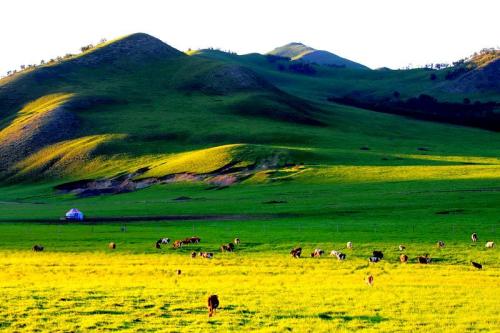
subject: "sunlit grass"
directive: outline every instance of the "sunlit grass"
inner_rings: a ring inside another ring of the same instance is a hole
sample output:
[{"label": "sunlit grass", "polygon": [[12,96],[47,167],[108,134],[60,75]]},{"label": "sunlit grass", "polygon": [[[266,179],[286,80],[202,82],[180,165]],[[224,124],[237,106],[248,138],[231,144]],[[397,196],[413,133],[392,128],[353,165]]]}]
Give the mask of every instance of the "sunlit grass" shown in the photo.
[{"label": "sunlit grass", "polygon": [[431,155],[404,154],[397,154],[393,156],[404,158],[418,159],[423,160],[434,161],[438,161],[457,162],[467,164],[481,164],[500,165],[500,158],[496,157],[471,156],[453,156]]},{"label": "sunlit grass", "polygon": [[292,177],[298,180],[312,182],[376,182],[399,181],[430,180],[476,179],[500,179],[500,165],[461,165],[427,166],[423,166],[332,166],[316,168],[309,168],[297,174],[292,172],[284,177]]},{"label": "sunlit grass", "polygon": [[[0,295],[4,301],[1,306],[0,329],[7,330],[75,331],[120,329],[125,330],[168,331],[245,330],[319,332],[337,331],[392,332],[495,331],[499,325],[500,305],[498,300],[500,272],[496,267],[477,272],[468,266],[437,264],[422,266],[414,264],[381,263],[377,265],[368,265],[365,260],[357,259],[341,263],[331,258],[294,260],[284,253],[265,253],[255,256],[240,254],[217,254],[214,260],[192,259],[187,254],[147,255],[133,255],[113,253],[49,253],[3,252],[0,258]],[[214,318],[208,319],[205,300],[211,294],[219,295],[221,307]],[[372,288],[363,283],[368,273],[374,275],[375,283]]]},{"label": "sunlit grass", "polygon": [[[96,170],[96,166],[91,161],[92,153],[99,145],[107,141],[115,139],[120,137],[120,135],[95,135],[61,142],[44,148],[20,162],[15,167],[20,170],[20,175],[25,175],[29,174],[33,175],[45,171],[47,176],[64,176],[70,174],[85,176],[84,175]],[[100,163],[97,169],[102,167]]]},{"label": "sunlit grass", "polygon": [[8,139],[11,140],[20,135],[24,126],[29,122],[31,122],[62,105],[73,97],[73,94],[63,93],[56,93],[41,97],[25,105],[18,113],[15,119],[6,127],[0,131],[0,141]]}]

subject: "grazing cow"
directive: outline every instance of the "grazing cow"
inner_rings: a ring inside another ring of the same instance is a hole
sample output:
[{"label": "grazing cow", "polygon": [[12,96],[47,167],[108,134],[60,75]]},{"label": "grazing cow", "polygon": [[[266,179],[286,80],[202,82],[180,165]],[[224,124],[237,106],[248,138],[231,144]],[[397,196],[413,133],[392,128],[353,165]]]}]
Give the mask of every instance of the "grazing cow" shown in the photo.
[{"label": "grazing cow", "polygon": [[113,250],[116,249],[116,244],[113,242],[112,242],[108,244],[108,248]]},{"label": "grazing cow", "polygon": [[477,233],[472,233],[471,238],[472,242],[475,243],[479,240],[478,239]]},{"label": "grazing cow", "polygon": [[180,248],[183,244],[181,240],[178,240],[174,241],[173,245],[172,245],[174,249]]},{"label": "grazing cow", "polygon": [[406,246],[402,245],[399,245],[399,251],[403,251],[406,250]]},{"label": "grazing cow", "polygon": [[472,266],[478,269],[482,269],[482,265],[478,263],[471,261]]},{"label": "grazing cow", "polygon": [[225,251],[229,252],[233,252],[234,250],[234,244],[232,243],[227,243],[229,244],[224,244],[220,247],[221,251],[221,252],[225,252]]},{"label": "grazing cow", "polygon": [[161,244],[166,244],[164,245],[169,244],[170,240],[169,238],[163,238],[159,241],[161,241]]},{"label": "grazing cow", "polygon": [[346,245],[347,249],[352,249],[353,248],[353,244],[350,240]]},{"label": "grazing cow", "polygon": [[426,255],[417,257],[418,262],[421,264],[429,264],[431,261],[431,259],[427,253]]},{"label": "grazing cow", "polygon": [[320,249],[315,249],[314,252],[311,253],[311,257],[319,257],[324,254],[324,251]]},{"label": "grazing cow", "polygon": [[214,254],[210,252],[200,252],[199,255],[200,256],[204,258],[209,259],[213,258]]},{"label": "grazing cow", "polygon": [[234,240],[234,244],[237,245],[241,244],[240,243],[240,239],[239,238],[235,238]]},{"label": "grazing cow", "polygon": [[378,257],[379,259],[383,259],[383,255],[384,256],[382,251],[378,251],[377,250],[373,251],[373,257]]},{"label": "grazing cow", "polygon": [[340,252],[335,250],[332,250],[330,254],[330,256],[335,256],[340,261],[342,261],[346,259],[346,254]]},{"label": "grazing cow", "polygon": [[161,249],[162,240],[160,240],[162,239],[158,240],[155,244],[156,249]]},{"label": "grazing cow", "polygon": [[196,258],[197,254],[197,253],[193,251],[191,254],[191,258]]},{"label": "grazing cow", "polygon": [[210,295],[208,299],[208,305],[209,317],[212,317],[216,312],[216,310],[219,306],[219,300],[217,295]]},{"label": "grazing cow", "polygon": [[36,252],[40,252],[44,250],[44,247],[40,245],[34,245],[32,248],[33,251]]},{"label": "grazing cow", "polygon": [[299,248],[295,248],[290,251],[290,255],[291,254],[293,258],[300,258],[302,250],[302,248],[298,247]]},{"label": "grazing cow", "polygon": [[200,243],[201,239],[198,237],[194,236],[188,239],[190,243]]},{"label": "grazing cow", "polygon": [[495,247],[495,243],[492,241],[488,241],[485,246],[487,248],[493,248]]},{"label": "grazing cow", "polygon": [[374,256],[373,256],[369,258],[369,262],[374,263],[376,263],[380,261],[381,259],[381,258]]},{"label": "grazing cow", "polygon": [[437,247],[440,248],[444,248],[445,246],[445,245],[444,241],[441,241],[441,240],[437,242]]},{"label": "grazing cow", "polygon": [[371,275],[369,275],[366,280],[366,282],[369,286],[373,286],[374,281],[374,277]]},{"label": "grazing cow", "polygon": [[185,239],[180,241],[181,245],[187,245],[192,243],[190,239],[188,238]]},{"label": "grazing cow", "polygon": [[342,253],[338,253],[337,258],[338,260],[342,261],[346,259],[346,254]]},{"label": "grazing cow", "polygon": [[408,262],[408,256],[404,254],[401,254],[400,257],[400,262],[403,263],[404,263]]}]

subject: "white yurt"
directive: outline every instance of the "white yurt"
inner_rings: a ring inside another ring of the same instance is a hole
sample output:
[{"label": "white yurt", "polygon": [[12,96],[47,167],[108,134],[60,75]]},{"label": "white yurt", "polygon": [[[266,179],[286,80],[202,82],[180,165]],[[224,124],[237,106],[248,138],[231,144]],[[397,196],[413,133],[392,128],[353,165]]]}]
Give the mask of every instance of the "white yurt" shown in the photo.
[{"label": "white yurt", "polygon": [[75,208],[71,208],[65,215],[67,220],[71,220],[82,221],[84,218],[84,216],[82,212]]}]

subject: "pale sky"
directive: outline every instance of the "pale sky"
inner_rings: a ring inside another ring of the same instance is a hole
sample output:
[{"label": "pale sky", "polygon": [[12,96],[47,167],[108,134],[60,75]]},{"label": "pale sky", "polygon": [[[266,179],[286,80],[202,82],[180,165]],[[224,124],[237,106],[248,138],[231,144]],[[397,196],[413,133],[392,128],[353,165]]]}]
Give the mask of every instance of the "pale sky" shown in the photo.
[{"label": "pale sky", "polygon": [[148,33],[181,50],[213,47],[234,51],[240,54],[255,52],[265,53],[278,46],[291,42],[302,42],[315,48],[327,50],[373,68],[385,66],[393,68],[430,63],[449,62],[465,57],[482,48],[500,46],[500,0],[310,0],[178,0],[166,1],[97,0],[74,1],[64,0],[0,0],[0,75],[23,64],[34,63],[68,53],[74,53],[83,45],[97,42],[103,37],[109,39],[136,32]]}]

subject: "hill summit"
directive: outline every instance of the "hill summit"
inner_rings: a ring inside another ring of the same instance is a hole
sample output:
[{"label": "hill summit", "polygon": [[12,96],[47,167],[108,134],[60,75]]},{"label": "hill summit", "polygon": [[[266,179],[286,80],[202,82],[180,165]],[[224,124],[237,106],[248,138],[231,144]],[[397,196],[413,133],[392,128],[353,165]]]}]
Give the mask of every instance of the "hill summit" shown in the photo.
[{"label": "hill summit", "polygon": [[342,67],[354,69],[368,69],[368,67],[350,60],[341,57],[328,51],[318,50],[304,44],[296,42],[293,42],[276,48],[267,54],[289,58],[293,61],[299,60],[310,63],[316,63],[320,65],[324,65],[338,67]]},{"label": "hill summit", "polygon": [[83,53],[84,56],[79,56],[69,61],[69,63],[74,63],[80,65],[88,65],[106,63],[114,63],[117,61],[138,61],[146,59],[162,59],[170,57],[183,56],[182,52],[174,48],[154,37],[144,33],[134,33],[111,41]]}]

